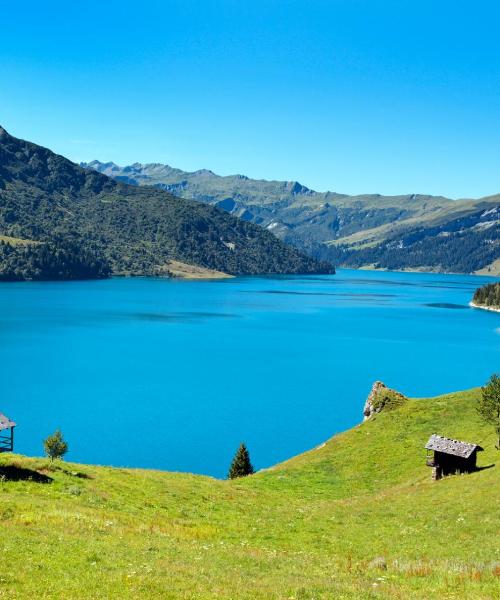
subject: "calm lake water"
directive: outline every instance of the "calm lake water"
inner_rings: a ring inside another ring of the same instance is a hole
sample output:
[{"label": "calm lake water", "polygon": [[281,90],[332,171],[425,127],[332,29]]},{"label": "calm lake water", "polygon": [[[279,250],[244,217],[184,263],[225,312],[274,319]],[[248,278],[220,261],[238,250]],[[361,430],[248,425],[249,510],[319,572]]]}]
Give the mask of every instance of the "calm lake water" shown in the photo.
[{"label": "calm lake water", "polygon": [[0,288],[0,359],[2,382],[0,410],[17,421],[16,451],[40,456],[43,437],[60,427],[71,446],[68,460],[124,466],[148,467],[224,476],[237,444],[245,440],[257,468],[268,466],[308,449],[361,420],[363,404],[374,380],[379,379],[410,396],[429,396],[479,385],[500,368],[500,315],[467,307],[475,287],[493,279],[470,276],[342,271],[333,276],[246,278],[213,282],[193,282],[150,279],[118,279],[96,282],[3,284]]}]

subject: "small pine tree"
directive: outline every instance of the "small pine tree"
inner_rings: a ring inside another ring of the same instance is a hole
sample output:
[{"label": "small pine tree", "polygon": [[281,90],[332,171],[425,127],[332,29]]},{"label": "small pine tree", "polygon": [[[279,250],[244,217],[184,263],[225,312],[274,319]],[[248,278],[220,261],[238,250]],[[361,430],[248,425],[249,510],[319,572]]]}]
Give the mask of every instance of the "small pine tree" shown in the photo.
[{"label": "small pine tree", "polygon": [[500,376],[496,374],[493,374],[486,386],[482,387],[482,393],[477,406],[477,410],[483,421],[493,426],[497,437],[497,449],[500,449]]},{"label": "small pine tree", "polygon": [[247,448],[243,442],[239,447],[234,457],[229,470],[228,477],[229,479],[233,479],[243,477],[250,475],[254,473],[254,469],[252,465],[250,460],[250,456]]},{"label": "small pine tree", "polygon": [[54,433],[46,438],[43,443],[45,452],[47,456],[52,461],[56,459],[60,459],[67,453],[68,449],[68,445],[64,439],[60,430],[56,430]]}]

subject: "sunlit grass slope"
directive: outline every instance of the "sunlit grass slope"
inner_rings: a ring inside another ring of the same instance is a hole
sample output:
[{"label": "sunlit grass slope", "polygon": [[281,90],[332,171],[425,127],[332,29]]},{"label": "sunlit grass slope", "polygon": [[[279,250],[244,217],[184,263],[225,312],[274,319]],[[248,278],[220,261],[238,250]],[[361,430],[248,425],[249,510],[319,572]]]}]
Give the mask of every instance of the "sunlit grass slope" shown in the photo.
[{"label": "sunlit grass slope", "polygon": [[[157,598],[286,599],[351,598],[492,599],[500,596],[500,453],[494,449],[494,434],[477,419],[474,406],[478,389],[431,399],[411,400],[398,409],[377,415],[374,419],[337,436],[320,447],[245,480],[223,481],[192,475],[96,467],[60,463],[55,471],[47,471],[45,460],[5,455],[0,458],[0,473],[5,474],[0,486],[0,598]],[[432,482],[423,447],[431,432],[479,443],[487,449],[479,455],[479,466],[497,465],[472,474]],[[49,484],[22,479],[31,474],[12,467],[40,472],[54,480]]]}]

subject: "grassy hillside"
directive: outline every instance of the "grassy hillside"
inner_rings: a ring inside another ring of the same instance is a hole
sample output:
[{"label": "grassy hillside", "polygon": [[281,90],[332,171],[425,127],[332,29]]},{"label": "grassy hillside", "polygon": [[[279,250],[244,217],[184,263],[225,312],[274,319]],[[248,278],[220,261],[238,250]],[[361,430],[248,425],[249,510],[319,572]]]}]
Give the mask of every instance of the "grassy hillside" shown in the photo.
[{"label": "grassy hillside", "polygon": [[141,186],[154,186],[182,197],[214,205],[270,230],[284,240],[319,258],[331,260],[336,264],[353,267],[374,265],[378,268],[464,272],[472,272],[489,267],[500,256],[500,195],[476,200],[452,200],[444,197],[416,194],[385,196],[377,194],[350,195],[328,192],[316,192],[296,182],[255,180],[241,175],[221,177],[208,170],[186,172],[160,164],[135,164],[125,167],[94,161],[85,166],[121,181]]},{"label": "grassy hillside", "polygon": [[[48,243],[62,239],[75,248],[87,248],[71,264],[87,264],[87,253],[99,258],[102,267],[97,271],[106,272],[111,268],[114,274],[148,275],[165,274],[172,260],[229,274],[300,273],[334,272],[332,265],[319,262],[286,245],[272,234],[253,224],[242,221],[217,208],[173,196],[165,191],[122,184],[94,171],[86,170],[47,149],[12,136],[0,127],[0,237],[14,247],[21,240]],[[64,271],[69,262],[64,260],[64,268],[60,269],[56,249],[43,263],[51,263],[53,268],[39,270],[39,255],[48,251],[34,247],[25,251],[18,249],[0,255],[0,274],[6,269],[8,278],[47,278],[57,271]],[[18,269],[12,258],[23,264]]]},{"label": "grassy hillside", "polygon": [[[222,481],[194,475],[76,465],[61,463],[55,471],[48,471],[45,460],[5,455],[0,456],[0,518],[2,526],[2,567],[0,571],[0,598],[130,598],[319,599],[410,598],[487,599],[498,597],[500,569],[499,452],[494,449],[494,434],[480,423],[473,408],[478,389],[425,400],[413,400],[333,438],[321,447],[244,480]],[[472,474],[432,482],[422,446],[433,432],[481,443],[487,450],[479,455],[479,466],[497,465]],[[54,480],[49,484],[29,480],[30,471],[42,474]],[[13,482],[16,473],[26,479]]]}]

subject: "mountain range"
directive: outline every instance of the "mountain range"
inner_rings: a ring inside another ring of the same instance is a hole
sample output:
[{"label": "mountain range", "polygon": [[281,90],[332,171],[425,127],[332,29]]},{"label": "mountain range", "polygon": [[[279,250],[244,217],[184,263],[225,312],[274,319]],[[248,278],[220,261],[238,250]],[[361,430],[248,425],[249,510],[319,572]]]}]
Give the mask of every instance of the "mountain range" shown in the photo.
[{"label": "mountain range", "polygon": [[216,274],[330,273],[335,271],[330,264],[320,262],[285,244],[269,231],[212,206],[177,197],[166,191],[149,187],[143,188],[117,181],[93,170],[85,169],[43,147],[14,137],[0,126],[0,279],[58,279],[100,277],[112,274],[147,275],[179,273],[196,269],[203,273],[207,269]]},{"label": "mountain range", "polygon": [[180,197],[216,206],[248,222],[260,225],[280,238],[317,258],[331,261],[341,266],[455,272],[479,272],[500,274],[500,194],[476,200],[454,200],[440,196],[413,194],[394,196],[383,196],[379,194],[350,195],[332,192],[316,192],[295,181],[277,181],[255,180],[242,175],[220,176],[207,169],[188,172],[159,163],[137,164],[121,167],[112,162],[100,162],[96,160],[81,166],[109,176],[122,183],[159,188]]}]

